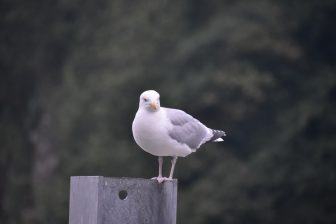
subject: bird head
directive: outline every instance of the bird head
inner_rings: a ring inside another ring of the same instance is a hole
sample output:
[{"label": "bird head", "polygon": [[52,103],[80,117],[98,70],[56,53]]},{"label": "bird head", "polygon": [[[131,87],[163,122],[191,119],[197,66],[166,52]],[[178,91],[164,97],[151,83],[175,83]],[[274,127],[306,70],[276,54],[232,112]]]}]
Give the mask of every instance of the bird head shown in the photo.
[{"label": "bird head", "polygon": [[160,94],[153,90],[147,90],[140,95],[139,108],[142,108],[152,112],[156,111],[160,109]]}]

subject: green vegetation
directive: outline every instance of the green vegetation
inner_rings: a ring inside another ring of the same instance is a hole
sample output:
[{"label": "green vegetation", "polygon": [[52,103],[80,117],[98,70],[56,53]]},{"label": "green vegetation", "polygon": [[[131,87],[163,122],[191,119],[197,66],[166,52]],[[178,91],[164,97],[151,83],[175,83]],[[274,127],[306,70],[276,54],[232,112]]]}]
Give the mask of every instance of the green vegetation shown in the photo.
[{"label": "green vegetation", "polygon": [[187,158],[178,160],[176,171],[179,187],[178,223],[208,224],[217,223],[287,223],[336,223],[336,104],[336,41],[336,1],[294,1],[246,0],[228,1],[202,0],[192,1],[162,0],[129,1],[39,0],[33,1],[5,0],[0,3],[0,204],[0,223],[13,224],[49,223],[56,224],[68,222],[69,177],[73,175],[90,175],[146,177],[156,176],[157,159],[137,148],[131,133],[131,124],[138,106],[138,97],[143,90],[154,89],[161,93],[161,105],[180,108],[195,116],[211,127],[225,130],[228,136],[222,144],[209,144]]}]

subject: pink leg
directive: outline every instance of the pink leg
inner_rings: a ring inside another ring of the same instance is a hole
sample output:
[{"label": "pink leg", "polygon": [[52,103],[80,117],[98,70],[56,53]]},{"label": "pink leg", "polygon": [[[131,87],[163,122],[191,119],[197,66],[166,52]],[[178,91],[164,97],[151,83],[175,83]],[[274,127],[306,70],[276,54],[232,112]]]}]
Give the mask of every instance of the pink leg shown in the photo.
[{"label": "pink leg", "polygon": [[159,164],[159,173],[158,177],[154,177],[151,179],[155,179],[160,183],[162,183],[166,178],[162,176],[162,171],[163,161],[163,157],[159,156],[158,158]]},{"label": "pink leg", "polygon": [[177,160],[177,156],[176,156],[172,158],[171,162],[172,164],[170,174],[168,179],[171,180],[172,180],[175,166]]}]

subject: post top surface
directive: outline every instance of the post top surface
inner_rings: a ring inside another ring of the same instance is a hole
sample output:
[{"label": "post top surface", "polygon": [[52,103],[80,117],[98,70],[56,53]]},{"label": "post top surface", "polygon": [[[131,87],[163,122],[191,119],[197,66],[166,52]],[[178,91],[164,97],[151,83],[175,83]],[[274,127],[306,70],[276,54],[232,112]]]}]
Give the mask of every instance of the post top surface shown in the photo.
[{"label": "post top surface", "polygon": [[[97,176],[71,176],[71,179],[99,179],[111,181],[115,181],[130,182],[143,182],[158,183],[157,180],[148,179],[144,178],[124,177],[115,177]],[[172,180],[165,181],[162,183],[174,183],[174,184],[178,182],[177,178]]]}]

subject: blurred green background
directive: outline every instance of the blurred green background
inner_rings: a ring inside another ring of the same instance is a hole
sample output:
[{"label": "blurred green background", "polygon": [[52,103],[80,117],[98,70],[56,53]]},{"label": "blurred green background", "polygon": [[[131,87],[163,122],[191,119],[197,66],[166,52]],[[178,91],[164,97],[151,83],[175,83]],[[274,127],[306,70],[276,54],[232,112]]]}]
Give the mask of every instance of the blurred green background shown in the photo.
[{"label": "blurred green background", "polygon": [[[162,106],[180,108],[196,117],[210,127],[225,130],[228,136],[222,144],[206,144],[198,152],[178,161],[175,176],[179,179],[178,222],[198,224],[230,223],[336,223],[336,64],[336,2],[325,0],[317,1],[217,0],[146,0],[142,1],[124,0],[115,1],[109,0],[92,1],[84,0],[1,0],[0,8],[0,224],[68,223],[69,178],[73,175],[92,175],[140,177],[148,178],[157,175],[157,159],[139,149],[132,137],[131,124],[137,109],[139,93],[148,89],[155,89],[160,93]],[[170,162],[166,159],[165,175],[168,174]]]}]

